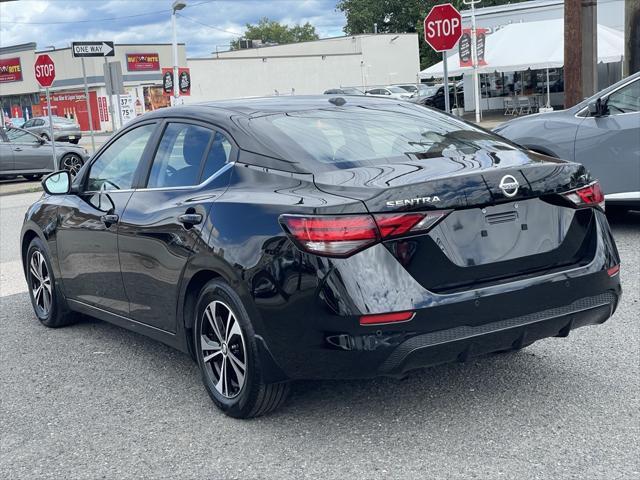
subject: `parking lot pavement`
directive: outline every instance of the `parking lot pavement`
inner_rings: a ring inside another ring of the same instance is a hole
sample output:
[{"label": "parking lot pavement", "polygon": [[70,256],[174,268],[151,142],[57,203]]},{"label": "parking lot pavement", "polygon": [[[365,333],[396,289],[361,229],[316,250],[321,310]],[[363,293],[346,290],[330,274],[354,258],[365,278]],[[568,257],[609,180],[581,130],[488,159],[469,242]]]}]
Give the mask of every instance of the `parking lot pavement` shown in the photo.
[{"label": "parking lot pavement", "polygon": [[273,415],[247,421],[229,419],[217,411],[201,384],[196,366],[187,356],[141,336],[93,319],[55,331],[39,325],[32,312],[18,260],[18,226],[25,208],[37,194],[0,197],[0,260],[2,269],[0,331],[0,479],[62,478],[67,479],[177,478],[184,479],[324,478],[535,479],[631,479],[640,476],[640,361],[640,213],[611,220],[622,259],[623,300],[614,317],[604,325],[577,330],[566,339],[545,339],[518,353],[482,357],[465,364],[444,365],[414,372],[404,381],[389,380],[301,382],[295,386],[290,400]]}]

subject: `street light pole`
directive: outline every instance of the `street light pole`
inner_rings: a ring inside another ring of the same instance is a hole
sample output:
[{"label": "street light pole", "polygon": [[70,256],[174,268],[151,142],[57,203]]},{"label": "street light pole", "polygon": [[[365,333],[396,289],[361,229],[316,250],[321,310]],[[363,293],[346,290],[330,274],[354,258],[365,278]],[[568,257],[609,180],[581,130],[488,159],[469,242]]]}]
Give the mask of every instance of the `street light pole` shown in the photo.
[{"label": "street light pole", "polygon": [[185,8],[187,3],[179,0],[175,0],[172,6],[172,27],[173,39],[172,43],[173,51],[173,73],[174,105],[178,105],[180,95],[178,74],[179,70],[178,59],[177,31],[176,26],[176,12]]},{"label": "street light pole", "polygon": [[476,123],[480,123],[480,94],[478,72],[477,45],[477,37],[475,13],[475,4],[480,2],[482,0],[463,0],[463,3],[467,5],[471,5],[471,19],[472,23],[471,36],[471,51],[472,57],[473,79],[474,90],[475,108],[475,117]]}]

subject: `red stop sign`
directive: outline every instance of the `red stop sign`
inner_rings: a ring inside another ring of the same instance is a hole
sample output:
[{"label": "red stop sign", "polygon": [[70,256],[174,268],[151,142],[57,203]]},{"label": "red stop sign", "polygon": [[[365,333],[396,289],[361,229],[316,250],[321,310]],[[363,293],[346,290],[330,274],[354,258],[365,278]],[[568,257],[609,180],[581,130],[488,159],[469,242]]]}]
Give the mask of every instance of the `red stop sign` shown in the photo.
[{"label": "red stop sign", "polygon": [[34,65],[35,73],[35,77],[37,81],[41,87],[47,88],[51,86],[55,78],[55,67],[54,63],[51,58],[47,54],[43,54],[38,56]]},{"label": "red stop sign", "polygon": [[424,30],[425,40],[435,51],[439,52],[451,49],[455,46],[462,34],[462,28],[461,15],[457,9],[450,4],[441,4],[433,7],[424,20]]}]

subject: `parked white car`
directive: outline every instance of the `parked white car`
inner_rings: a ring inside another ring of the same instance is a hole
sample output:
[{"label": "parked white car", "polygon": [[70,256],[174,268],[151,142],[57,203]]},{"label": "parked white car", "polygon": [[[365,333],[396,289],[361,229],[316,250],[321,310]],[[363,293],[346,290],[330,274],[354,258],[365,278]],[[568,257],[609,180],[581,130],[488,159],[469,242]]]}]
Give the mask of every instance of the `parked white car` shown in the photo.
[{"label": "parked white car", "polygon": [[377,96],[406,100],[410,99],[412,96],[412,94],[404,89],[396,86],[389,86],[385,87],[379,87],[371,89],[366,92],[366,95]]}]

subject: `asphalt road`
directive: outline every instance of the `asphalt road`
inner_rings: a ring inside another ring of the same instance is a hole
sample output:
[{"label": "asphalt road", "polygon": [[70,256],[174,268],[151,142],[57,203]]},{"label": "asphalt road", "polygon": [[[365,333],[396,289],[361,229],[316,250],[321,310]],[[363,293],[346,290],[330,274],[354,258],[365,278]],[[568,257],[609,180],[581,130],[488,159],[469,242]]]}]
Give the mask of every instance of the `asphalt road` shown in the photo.
[{"label": "asphalt road", "polygon": [[0,196],[1,319],[0,328],[0,479],[100,479],[142,478],[203,479],[395,478],[456,479],[632,479],[640,476],[640,213],[611,221],[623,261],[622,278],[626,294],[614,318],[602,326],[582,328],[565,339],[546,339],[518,353],[482,357],[465,364],[446,365],[414,372],[405,380],[300,382],[283,408],[267,417],[246,421],[229,419],[216,410],[201,385],[196,366],[187,356],[140,336],[99,321],[88,321],[66,329],[52,330],[41,327],[33,315],[20,270],[17,237],[24,209],[38,195]]}]

